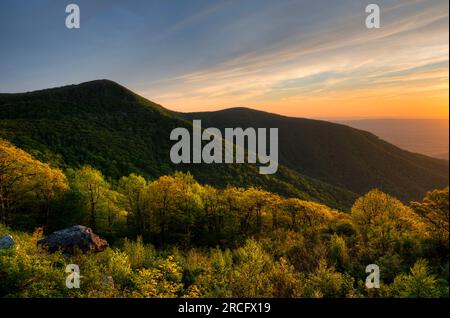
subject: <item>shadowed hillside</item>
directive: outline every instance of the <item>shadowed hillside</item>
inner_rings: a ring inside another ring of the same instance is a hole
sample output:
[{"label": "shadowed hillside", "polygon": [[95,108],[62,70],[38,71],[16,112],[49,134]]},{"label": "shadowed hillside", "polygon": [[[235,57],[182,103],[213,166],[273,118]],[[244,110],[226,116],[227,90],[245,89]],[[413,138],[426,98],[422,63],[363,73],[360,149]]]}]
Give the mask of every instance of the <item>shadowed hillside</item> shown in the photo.
[{"label": "shadowed hillside", "polygon": [[280,167],[276,175],[259,175],[257,166],[248,164],[230,165],[190,165],[178,166],[171,163],[169,155],[170,148],[174,144],[169,139],[170,132],[177,127],[185,127],[191,130],[191,122],[179,118],[168,110],[137,95],[116,83],[106,80],[100,80],[81,84],[21,94],[0,94],[0,136],[33,154],[37,158],[64,168],[78,167],[88,164],[101,170],[107,177],[115,179],[133,172],[149,178],[155,178],[180,170],[189,171],[201,182],[219,186],[233,185],[240,186],[257,186],[284,195],[325,203],[332,207],[346,209],[350,206],[356,196],[351,192],[305,176],[285,167]]},{"label": "shadowed hillside", "polygon": [[[191,115],[173,113],[138,96],[117,84],[107,81],[97,81],[78,85],[29,93],[0,95],[0,297],[136,297],[141,298],[172,297],[266,297],[340,297],[448,297],[448,187],[427,192],[423,198],[407,205],[376,188],[356,198],[353,192],[295,171],[305,171],[335,183],[341,182],[360,191],[365,187],[379,186],[407,197],[431,184],[446,181],[446,167],[441,161],[409,153],[378,139],[370,133],[327,122],[290,118],[244,109],[234,109],[222,112]],[[281,158],[290,168],[281,165],[275,175],[259,175],[257,166],[248,164],[196,165],[175,166],[169,161],[170,129],[181,126],[190,129],[190,117],[205,119],[206,124],[225,126],[279,127]],[[379,289],[372,290],[363,285],[368,262],[384,269]],[[67,264],[76,264],[81,269],[80,288],[67,288]],[[31,155],[3,138],[8,139],[32,153]],[[47,164],[35,159],[41,157],[52,164]]]},{"label": "shadowed hillside", "polygon": [[[256,186],[285,195],[321,202],[337,208],[348,208],[356,195],[377,187],[406,201],[421,196],[428,190],[448,185],[448,166],[446,162],[407,152],[388,143],[367,132],[340,125],[322,121],[286,117],[242,108],[214,112],[185,114],[172,112],[135,94],[117,83],[106,80],[100,80],[80,84],[21,94],[0,94],[0,136],[11,141],[40,159],[64,168],[74,167],[89,164],[101,170],[107,177],[116,178],[134,172],[149,178],[154,178],[180,170],[189,171],[201,182],[217,185]],[[256,165],[208,165],[204,164],[177,166],[171,163],[169,153],[172,143],[169,139],[170,131],[176,127],[185,127],[191,130],[191,119],[203,119],[203,127],[279,127],[280,168],[275,175],[259,175]]]},{"label": "shadowed hillside", "polygon": [[277,127],[279,131],[279,159],[280,163],[302,174],[325,181],[334,185],[345,188],[357,193],[364,193],[375,187],[379,188],[404,200],[420,197],[425,191],[438,187],[442,187],[448,185],[448,162],[408,152],[380,139],[371,133],[346,126],[323,121],[299,118],[294,118],[243,108],[233,108],[220,111],[182,114],[189,119],[201,119],[204,128],[211,126],[219,128],[232,127]]}]

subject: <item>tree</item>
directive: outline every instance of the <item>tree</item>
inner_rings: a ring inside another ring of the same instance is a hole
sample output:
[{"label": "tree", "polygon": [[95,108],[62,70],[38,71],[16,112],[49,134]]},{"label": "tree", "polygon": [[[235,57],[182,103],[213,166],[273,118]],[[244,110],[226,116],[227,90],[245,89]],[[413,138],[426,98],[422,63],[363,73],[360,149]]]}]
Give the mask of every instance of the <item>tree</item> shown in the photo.
[{"label": "tree", "polygon": [[281,257],[278,262],[275,263],[273,267],[267,275],[268,275],[272,288],[272,297],[279,298],[286,298],[299,297],[301,293],[300,287],[300,283],[301,275],[295,271],[295,269],[285,258]]},{"label": "tree", "polygon": [[238,199],[240,203],[240,225],[241,233],[245,235],[246,234],[255,233],[259,234],[262,232],[262,228],[263,210],[269,202],[270,197],[270,193],[266,191],[256,188],[251,187],[243,192],[242,195]]},{"label": "tree", "polygon": [[35,208],[40,209],[43,215],[44,223],[48,226],[50,210],[50,204],[57,196],[68,189],[68,185],[65,175],[58,169],[51,168],[50,166],[32,158],[31,155],[22,150],[17,148],[8,142],[0,139],[0,196],[1,222],[7,225],[10,220],[11,213],[27,206],[28,210]]},{"label": "tree", "polygon": [[345,239],[337,234],[333,234],[331,237],[329,244],[329,258],[334,262],[336,267],[341,270],[345,268],[345,267],[348,263],[350,258],[349,255],[348,250]]},{"label": "tree", "polygon": [[66,176],[58,169],[53,169],[46,165],[42,165],[39,170],[36,174],[36,182],[35,191],[36,195],[42,202],[42,209],[45,215],[45,224],[47,228],[49,224],[51,202],[60,195],[69,189],[69,187]]},{"label": "tree", "polygon": [[353,290],[354,279],[345,274],[335,271],[334,267],[329,267],[325,260],[320,260],[319,265],[316,270],[307,277],[303,287],[303,296],[308,297],[316,297],[320,298],[323,297],[327,298],[334,297],[350,297],[354,291]]},{"label": "tree", "polygon": [[147,228],[147,222],[148,216],[144,215],[146,209],[146,205],[145,190],[147,186],[147,181],[141,176],[135,174],[131,174],[127,177],[123,177],[119,180],[118,189],[119,193],[123,195],[125,203],[125,209],[130,212],[127,219],[127,223],[129,227],[134,227],[139,235],[143,235]]},{"label": "tree", "polygon": [[425,298],[448,297],[448,289],[446,294],[439,288],[438,283],[434,275],[429,272],[427,260],[419,259],[410,270],[410,275],[401,274],[396,277],[391,287],[394,297]]},{"label": "tree", "polygon": [[10,213],[15,210],[17,204],[23,196],[32,190],[28,181],[33,176],[30,167],[33,162],[33,160],[29,154],[15,147],[7,141],[0,139],[0,184],[1,222],[7,225],[10,217]]},{"label": "tree", "polygon": [[200,191],[201,187],[193,178],[191,174],[177,173],[173,176],[162,176],[157,180],[150,183],[146,189],[146,194],[148,202],[149,215],[151,216],[156,226],[159,237],[161,243],[166,244],[170,240],[175,240],[182,243],[189,244],[192,238],[192,231],[196,221],[196,217],[201,208],[201,204]]},{"label": "tree", "polygon": [[237,250],[235,254],[236,262],[232,275],[232,297],[270,297],[272,293],[270,282],[268,274],[273,265],[271,258],[268,254],[266,254],[259,243],[254,240],[248,240],[245,245]]},{"label": "tree", "polygon": [[[182,275],[181,267],[176,263],[173,256],[169,256],[156,268],[152,268],[148,269],[144,268],[138,271],[137,275],[134,276],[134,282],[137,290],[132,292],[132,297],[157,298],[172,298],[182,296],[183,292]],[[187,295],[188,297],[193,295]]]},{"label": "tree", "polygon": [[316,232],[331,221],[335,215],[333,213],[329,208],[323,205],[298,199],[299,198],[288,198],[280,201],[279,208],[289,220],[287,227],[291,230],[296,231],[300,229],[311,232]]},{"label": "tree", "polygon": [[225,217],[231,217],[231,212],[224,209],[225,204],[225,200],[220,190],[214,188],[208,185],[206,185],[201,188],[200,196],[202,203],[203,213],[202,217],[204,218],[200,221],[204,222],[206,228],[207,234],[207,241],[216,243],[220,241],[222,237],[225,237]]},{"label": "tree", "polygon": [[88,207],[89,211],[89,223],[92,228],[95,229],[97,225],[97,221],[98,207],[100,201],[105,198],[105,196],[110,187],[108,183],[105,181],[101,172],[89,166],[84,166],[75,173],[73,181],[73,185],[84,195],[87,200]]},{"label": "tree", "polygon": [[398,200],[378,190],[372,190],[365,195],[357,199],[351,210],[351,216],[363,245],[362,253],[373,260],[387,253],[395,253],[395,249],[406,239],[420,233],[421,225],[410,208],[404,205]]},{"label": "tree", "polygon": [[123,195],[118,192],[111,189],[107,189],[109,190],[105,191],[103,197],[98,206],[101,213],[103,217],[103,222],[100,224],[109,234],[116,235],[118,231],[124,233],[122,228],[125,224],[128,213],[127,211],[123,209],[120,203],[123,202]]},{"label": "tree", "polygon": [[411,205],[415,212],[423,218],[427,226],[429,233],[438,240],[444,242],[448,245],[449,237],[449,187],[444,189],[427,192],[424,198],[421,202],[412,202]]},{"label": "tree", "polygon": [[280,225],[280,218],[282,218],[282,216],[280,212],[282,212],[284,203],[287,200],[276,194],[271,193],[269,197],[268,196],[268,201],[265,207],[265,208],[271,215],[272,226],[272,230],[277,230]]}]

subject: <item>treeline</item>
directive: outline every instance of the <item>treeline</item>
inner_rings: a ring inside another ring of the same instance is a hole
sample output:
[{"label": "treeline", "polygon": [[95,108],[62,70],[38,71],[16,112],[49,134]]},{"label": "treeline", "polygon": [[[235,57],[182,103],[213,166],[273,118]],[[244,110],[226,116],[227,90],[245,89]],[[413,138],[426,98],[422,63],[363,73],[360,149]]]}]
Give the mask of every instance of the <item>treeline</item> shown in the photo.
[{"label": "treeline", "polygon": [[[10,228],[32,229],[42,226],[46,232],[77,224],[89,225],[115,247],[97,255],[80,255],[74,260],[89,272],[83,290],[70,292],[59,285],[64,272],[54,267],[63,260],[60,256],[38,252],[34,243],[41,233],[23,240],[23,249],[0,258],[0,275],[5,286],[2,295],[16,295],[35,296],[46,291],[49,296],[125,296],[148,297],[200,296],[269,297],[359,297],[363,296],[428,297],[448,297],[449,263],[449,205],[448,188],[427,193],[423,200],[406,205],[379,190],[373,190],[356,200],[349,213],[344,213],[320,204],[281,196],[255,188],[228,187],[220,189],[198,184],[190,174],[180,173],[149,180],[134,174],[115,180],[106,180],[100,172],[88,166],[63,172],[33,159],[30,155],[5,141],[0,141],[0,188],[1,214],[4,233]],[[377,264],[381,271],[382,288],[370,290],[364,287],[365,269],[368,264]],[[104,273],[113,284],[97,283]],[[38,271],[46,271],[42,278],[36,277]],[[32,279],[32,287],[25,284]]]},{"label": "treeline", "polygon": [[3,140],[0,145],[0,190],[2,222],[6,225],[31,230],[41,225],[48,232],[75,224],[88,225],[97,232],[113,240],[120,237],[143,237],[145,241],[158,245],[177,244],[183,246],[234,246],[251,236],[256,236],[281,228],[298,231],[328,223],[332,221],[346,222],[347,216],[323,205],[294,198],[286,199],[278,195],[256,188],[228,187],[224,189],[217,189],[208,185],[202,186],[189,174],[178,172],[170,176],[163,176],[156,180],[151,181],[133,173],[118,180],[105,180],[101,172],[89,166],[84,166],[77,170],[69,169],[65,173],[33,159],[30,155]]}]

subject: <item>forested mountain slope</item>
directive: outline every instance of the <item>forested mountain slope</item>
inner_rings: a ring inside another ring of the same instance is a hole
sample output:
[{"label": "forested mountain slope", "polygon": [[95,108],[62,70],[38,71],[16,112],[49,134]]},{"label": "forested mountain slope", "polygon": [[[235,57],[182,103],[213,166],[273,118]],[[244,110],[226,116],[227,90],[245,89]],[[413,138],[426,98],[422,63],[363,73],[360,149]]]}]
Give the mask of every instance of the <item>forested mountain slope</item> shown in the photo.
[{"label": "forested mountain slope", "polygon": [[323,121],[300,118],[293,118],[245,108],[232,108],[219,111],[179,114],[188,119],[201,119],[204,129],[210,126],[222,129],[226,127],[277,127],[279,131],[279,159],[280,163],[300,173],[352,191],[359,194],[364,193],[373,188],[378,188],[405,201],[420,197],[427,190],[448,185],[448,161],[441,160],[409,152],[399,148],[383,140],[368,132],[356,129],[343,125]]},{"label": "forested mountain slope", "polygon": [[73,168],[88,164],[101,170],[107,177],[115,179],[133,172],[149,178],[154,178],[171,173],[177,170],[190,171],[200,182],[220,186],[232,185],[241,186],[257,186],[287,196],[294,196],[327,204],[333,207],[347,209],[356,197],[354,193],[302,175],[285,167],[280,167],[275,175],[259,175],[257,166],[246,164],[233,165],[227,164],[206,165],[202,164],[178,166],[171,163],[169,155],[170,149],[174,142],[169,140],[170,131],[177,127],[185,127],[191,130],[191,122],[181,118],[172,112],[135,94],[119,84],[106,80],[99,80],[80,84],[20,94],[0,94],[0,137],[7,139],[32,154],[37,158],[63,168]]}]

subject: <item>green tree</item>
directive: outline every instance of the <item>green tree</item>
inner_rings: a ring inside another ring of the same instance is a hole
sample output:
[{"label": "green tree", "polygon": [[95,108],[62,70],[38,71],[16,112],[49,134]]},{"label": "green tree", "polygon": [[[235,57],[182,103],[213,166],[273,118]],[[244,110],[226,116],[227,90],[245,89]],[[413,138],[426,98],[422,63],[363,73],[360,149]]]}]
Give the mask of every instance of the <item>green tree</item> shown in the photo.
[{"label": "green tree", "polygon": [[65,176],[59,169],[55,169],[46,164],[32,158],[29,154],[22,150],[15,147],[8,142],[0,139],[0,205],[1,223],[8,224],[11,219],[11,213],[21,210],[27,210],[34,209],[38,210],[39,217],[48,227],[51,202],[59,195],[66,191],[68,187],[67,181]]},{"label": "green tree", "polygon": [[348,275],[336,271],[334,267],[329,267],[324,259],[319,261],[319,265],[316,270],[308,275],[303,287],[303,296],[308,297],[328,298],[335,297],[350,297],[354,292],[353,287],[354,283],[354,279]]},{"label": "green tree", "polygon": [[139,235],[143,235],[146,231],[148,227],[147,223],[150,216],[145,215],[147,202],[145,195],[145,190],[147,186],[147,181],[141,176],[134,174],[130,174],[129,176],[120,178],[118,185],[118,190],[123,196],[125,205],[125,209],[129,212],[127,220],[128,227],[131,227],[136,230]]},{"label": "green tree", "polygon": [[429,233],[438,240],[446,243],[448,248],[449,236],[449,187],[439,190],[434,190],[426,193],[426,194],[422,201],[418,202],[412,202],[411,205],[415,212],[422,217],[427,225]]},{"label": "green tree", "polygon": [[273,267],[267,275],[270,281],[272,289],[272,297],[279,298],[286,298],[299,297],[301,294],[301,275],[295,271],[295,268],[288,262],[286,258],[282,257],[275,263]]},{"label": "green tree", "polygon": [[84,196],[87,200],[87,203],[89,211],[89,225],[94,229],[96,229],[97,223],[97,219],[100,202],[105,199],[105,194],[110,190],[110,185],[105,181],[101,172],[89,166],[84,166],[75,172],[73,180],[73,186],[77,188]]},{"label": "green tree", "polygon": [[35,191],[34,191],[38,200],[41,202],[41,209],[45,217],[45,225],[47,229],[49,227],[51,208],[51,203],[58,197],[69,189],[68,181],[65,175],[58,169],[53,169],[46,165],[41,165],[35,175],[36,180]]},{"label": "green tree", "polygon": [[362,244],[360,251],[362,254],[373,260],[387,253],[394,253],[401,246],[405,239],[420,233],[422,224],[417,219],[411,209],[403,204],[398,200],[378,190],[372,190],[363,196],[357,199],[351,210],[351,217],[356,227]]},{"label": "green tree", "polygon": [[197,216],[201,208],[201,200],[200,193],[201,187],[193,178],[191,174],[177,173],[173,176],[163,176],[148,185],[146,192],[148,203],[149,214],[154,221],[159,240],[162,244],[166,244],[170,242],[176,241],[183,244],[189,245],[193,237],[193,230],[197,220]]},{"label": "green tree", "polygon": [[337,234],[332,234],[329,244],[329,258],[333,261],[335,265],[338,269],[343,270],[349,263],[350,257],[348,248],[345,239]]},{"label": "green tree", "polygon": [[269,278],[267,274],[271,269],[273,265],[271,257],[265,253],[260,244],[254,240],[248,240],[244,246],[236,250],[235,254],[236,260],[232,275],[232,281],[231,285],[233,297],[270,297],[272,293],[272,289]]},{"label": "green tree", "polygon": [[396,277],[391,287],[394,296],[403,298],[407,297],[412,298],[425,298],[448,297],[448,287],[446,292],[439,288],[438,283],[435,276],[430,273],[427,261],[423,259],[419,259],[410,270],[410,274],[401,274]]}]

